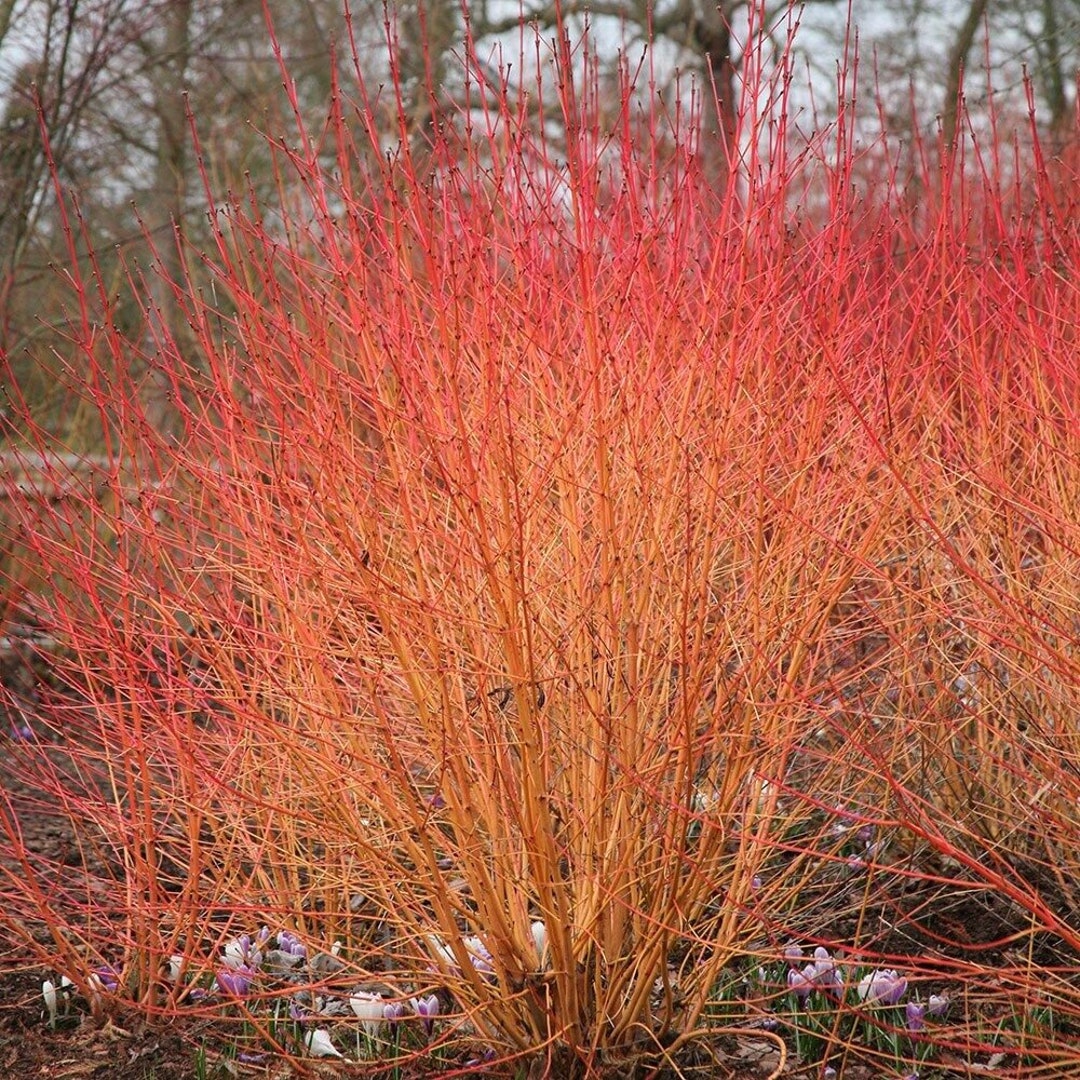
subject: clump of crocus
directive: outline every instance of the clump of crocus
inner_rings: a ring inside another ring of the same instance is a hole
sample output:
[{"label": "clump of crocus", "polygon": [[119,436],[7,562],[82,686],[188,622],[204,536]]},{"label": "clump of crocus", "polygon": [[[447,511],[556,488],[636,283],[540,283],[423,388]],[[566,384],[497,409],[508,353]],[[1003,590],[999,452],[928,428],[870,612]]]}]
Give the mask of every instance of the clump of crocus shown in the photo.
[{"label": "clump of crocus", "polygon": [[308,957],[308,950],[305,944],[289,931],[280,931],[276,937],[276,947],[268,950],[263,958],[263,970],[276,974],[286,974],[301,965]]},{"label": "clump of crocus", "polygon": [[[492,954],[481,937],[477,935],[469,935],[462,938],[462,943],[475,970],[485,976],[494,977],[494,962]],[[427,935],[427,942],[433,957],[438,965],[429,970],[437,972],[443,969],[454,975],[460,975],[460,969],[453,948],[438,935]]]},{"label": "clump of crocus", "polygon": [[307,948],[301,940],[295,935],[289,931],[283,930],[277,934],[277,942],[278,950],[294,957],[307,958]]},{"label": "clump of crocus", "polygon": [[93,970],[88,977],[89,998],[92,1013],[96,1016],[101,1012],[104,1002],[104,995],[114,995],[120,988],[120,975],[111,965],[101,965]]},{"label": "clump of crocus", "polygon": [[110,965],[103,965],[94,969],[88,979],[93,988],[114,994],[119,988],[119,973]]},{"label": "clump of crocus", "polygon": [[70,1003],[71,993],[74,988],[72,981],[66,976],[61,976],[58,986],[51,980],[45,980],[42,984],[42,993],[48,1021],[50,1028],[55,1028],[58,1016],[66,1016]]},{"label": "clump of crocus", "polygon": [[[815,950],[813,960],[799,969],[793,965],[788,975],[788,989],[803,1001],[815,990],[820,990],[837,996],[843,989],[843,978],[836,962],[825,947],[819,945]],[[789,946],[785,951],[785,957],[791,965],[796,964],[801,957],[801,950],[796,946]]]},{"label": "clump of crocus", "polygon": [[931,994],[926,1005],[916,1001],[908,1002],[905,1008],[906,1023],[909,1031],[915,1033],[925,1030],[927,1018],[939,1018],[945,1015],[949,1006],[949,999],[948,995]]}]

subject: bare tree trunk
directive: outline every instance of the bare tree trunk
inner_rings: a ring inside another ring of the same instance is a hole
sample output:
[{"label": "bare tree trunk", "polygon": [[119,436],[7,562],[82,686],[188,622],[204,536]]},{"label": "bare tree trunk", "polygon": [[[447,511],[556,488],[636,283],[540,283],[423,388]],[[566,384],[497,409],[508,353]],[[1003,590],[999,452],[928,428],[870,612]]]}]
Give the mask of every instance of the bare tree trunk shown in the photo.
[{"label": "bare tree trunk", "polygon": [[701,16],[693,24],[693,41],[703,58],[710,85],[706,90],[706,102],[715,91],[714,129],[705,133],[713,138],[711,146],[706,142],[706,158],[712,173],[712,178],[718,189],[723,189],[730,171],[730,162],[736,152],[738,105],[736,90],[736,74],[731,54],[732,43],[728,12],[722,4],[706,3]]},{"label": "bare tree trunk", "polygon": [[183,260],[178,244],[184,216],[188,154],[185,94],[187,73],[191,55],[191,28],[194,0],[175,0],[166,7],[167,20],[164,43],[165,58],[160,66],[155,97],[156,140],[153,191],[142,211],[156,247],[157,265],[150,283],[152,304],[146,349],[152,358],[143,393],[146,418],[155,429],[168,437],[180,434],[181,415],[173,398],[173,379],[156,343],[170,340],[182,347],[186,332],[170,282],[179,282],[183,272]]},{"label": "bare tree trunk", "polygon": [[1041,53],[1041,80],[1044,87],[1043,91],[1049,110],[1049,122],[1052,149],[1056,153],[1060,152],[1070,125],[1071,113],[1067,96],[1062,54],[1061,26],[1058,19],[1057,0],[1042,0],[1043,46]]},{"label": "bare tree trunk", "polygon": [[7,104],[0,119],[0,350],[9,346],[11,311],[10,298],[14,290],[16,274],[27,243],[32,234],[35,205],[40,209],[42,189],[48,179],[35,102],[35,86],[45,66],[32,64],[16,73]]},{"label": "bare tree trunk", "polygon": [[434,135],[439,121],[437,103],[434,99],[446,82],[446,63],[449,52],[459,40],[458,0],[416,0],[415,5],[403,5],[399,15],[399,61],[401,73],[408,95],[405,105],[411,133],[411,149],[418,164],[423,161],[427,144]]},{"label": "bare tree trunk", "polygon": [[947,78],[942,115],[942,124],[945,146],[949,148],[955,146],[959,116],[960,97],[964,70],[979,26],[986,14],[989,0],[971,0],[967,13],[949,52]]}]

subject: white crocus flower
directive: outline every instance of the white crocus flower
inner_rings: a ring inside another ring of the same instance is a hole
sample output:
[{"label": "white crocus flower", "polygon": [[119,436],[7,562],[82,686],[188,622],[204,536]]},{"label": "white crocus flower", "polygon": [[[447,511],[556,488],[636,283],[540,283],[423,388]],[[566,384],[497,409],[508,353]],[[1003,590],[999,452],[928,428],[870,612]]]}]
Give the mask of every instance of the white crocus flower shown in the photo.
[{"label": "white crocus flower", "polygon": [[483,975],[494,975],[494,967],[492,954],[480,936],[474,935],[465,937],[462,942],[475,969]]},{"label": "white crocus flower", "polygon": [[239,940],[235,939],[225,944],[223,951],[223,962],[228,968],[235,969],[245,965],[245,954],[243,946]]},{"label": "white crocus flower", "polygon": [[58,996],[55,984],[50,980],[45,980],[42,984],[42,994],[49,1020],[50,1027],[55,1027],[58,1011]]},{"label": "white crocus flower", "polygon": [[435,960],[452,972],[458,972],[458,965],[451,947],[437,935],[430,934],[426,936],[428,946]]},{"label": "white crocus flower", "polygon": [[350,1005],[354,1013],[360,1020],[361,1026],[368,1037],[374,1040],[378,1035],[385,1018],[384,1010],[386,1002],[381,994],[360,990],[350,997]]},{"label": "white crocus flower", "polygon": [[531,933],[539,962],[542,967],[546,965],[548,961],[547,950],[548,952],[548,933],[544,921],[537,920],[532,923],[531,928]]},{"label": "white crocus flower", "polygon": [[224,945],[223,952],[223,962],[225,966],[234,970],[244,967],[258,969],[264,956],[249,934],[244,934],[239,937],[231,940]]},{"label": "white crocus flower", "polygon": [[704,814],[711,812],[718,805],[720,798],[719,793],[714,789],[707,789],[703,787],[697,787],[694,792],[692,800],[691,808],[695,813]]},{"label": "white crocus flower", "polygon": [[334,1046],[326,1029],[313,1029],[305,1036],[305,1045],[310,1055],[314,1057],[329,1057],[344,1058],[343,1054],[337,1050]]}]

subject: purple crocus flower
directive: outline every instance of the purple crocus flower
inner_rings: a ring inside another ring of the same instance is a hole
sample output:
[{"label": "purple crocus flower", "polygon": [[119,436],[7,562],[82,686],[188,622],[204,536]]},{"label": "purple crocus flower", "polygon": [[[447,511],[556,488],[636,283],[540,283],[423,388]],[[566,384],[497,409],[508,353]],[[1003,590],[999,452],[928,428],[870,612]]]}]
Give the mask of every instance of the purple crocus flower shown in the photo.
[{"label": "purple crocus flower", "polygon": [[793,968],[789,970],[787,981],[788,989],[804,1001],[814,989],[814,979],[807,973],[811,965],[807,965],[803,970]]},{"label": "purple crocus flower", "polygon": [[[788,974],[788,989],[804,1000],[815,989],[838,994],[842,990],[843,980],[835,961],[825,947],[819,945],[815,950],[813,960],[799,969],[792,967]],[[795,950],[799,947],[795,946],[788,948],[785,953],[790,964],[796,961]]]},{"label": "purple crocus flower", "polygon": [[950,1004],[950,997],[946,994],[931,994],[929,998],[926,1010],[927,1015],[937,1018],[944,1016],[947,1012]]},{"label": "purple crocus flower", "polygon": [[219,970],[216,976],[217,986],[225,993],[234,997],[245,997],[250,990],[251,982],[255,974],[254,969],[244,966],[226,967]]},{"label": "purple crocus flower", "polygon": [[405,1006],[403,1002],[390,1002],[385,1004],[382,1011],[384,1020],[392,1029],[405,1013]]},{"label": "purple crocus flower", "polygon": [[114,993],[118,990],[120,978],[116,969],[110,965],[103,965],[94,969],[89,978],[92,987],[96,990],[103,990],[108,993]]},{"label": "purple crocus flower", "polygon": [[827,949],[819,945],[814,952],[814,960],[804,970],[819,988],[826,991],[841,991],[843,986],[843,981],[839,968]]},{"label": "purple crocus flower", "polygon": [[784,951],[784,958],[791,968],[797,966],[802,960],[804,956],[803,950],[799,945],[792,943],[787,946]]},{"label": "purple crocus flower", "polygon": [[494,966],[492,954],[480,937],[475,935],[463,938],[463,944],[475,969],[483,975],[494,975]]},{"label": "purple crocus flower", "polygon": [[415,1013],[421,1018],[426,1034],[430,1037],[433,1031],[435,1019],[439,1013],[439,999],[434,993],[426,997],[410,999]]},{"label": "purple crocus flower", "polygon": [[295,957],[306,958],[307,954],[307,948],[296,936],[287,930],[283,930],[278,933],[277,938],[278,947],[280,951]]},{"label": "purple crocus flower", "polygon": [[898,1005],[907,989],[907,980],[892,969],[874,970],[862,978],[858,984],[857,991],[860,1000],[867,1004],[877,1004],[891,1006]]}]

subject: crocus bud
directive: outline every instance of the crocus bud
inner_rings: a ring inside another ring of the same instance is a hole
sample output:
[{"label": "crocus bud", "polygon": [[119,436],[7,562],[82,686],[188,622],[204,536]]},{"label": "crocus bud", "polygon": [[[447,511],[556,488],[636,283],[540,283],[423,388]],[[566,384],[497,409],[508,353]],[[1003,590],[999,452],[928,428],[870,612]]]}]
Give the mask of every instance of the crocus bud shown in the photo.
[{"label": "crocus bud", "polygon": [[908,1030],[915,1033],[925,1030],[925,1026],[926,1007],[916,1002],[907,1003],[905,1011]]},{"label": "crocus bud", "polygon": [[547,955],[548,945],[548,933],[544,921],[536,920],[531,925],[531,933],[539,962],[543,966],[547,963],[548,959]]},{"label": "crocus bud", "polygon": [[55,1026],[58,1012],[58,997],[55,985],[51,980],[45,980],[42,984],[42,994],[48,1016],[50,1027]]}]

